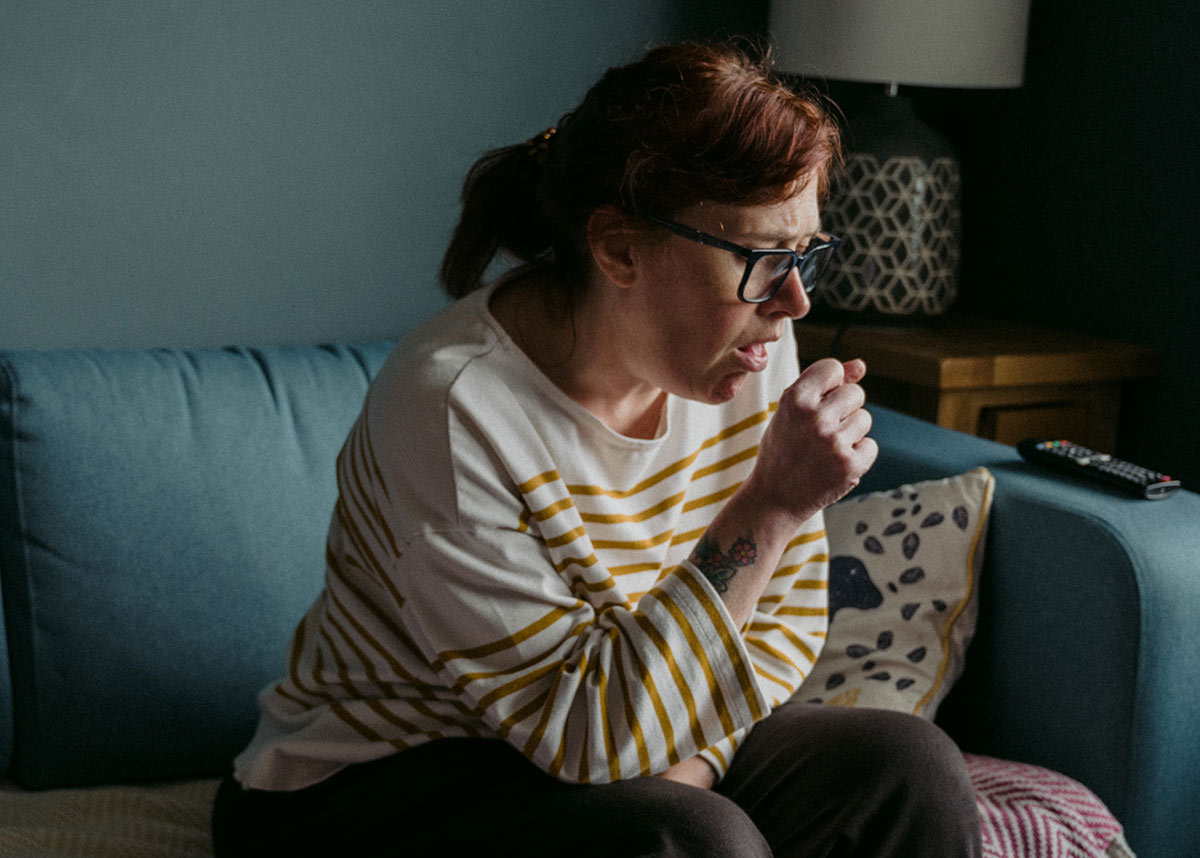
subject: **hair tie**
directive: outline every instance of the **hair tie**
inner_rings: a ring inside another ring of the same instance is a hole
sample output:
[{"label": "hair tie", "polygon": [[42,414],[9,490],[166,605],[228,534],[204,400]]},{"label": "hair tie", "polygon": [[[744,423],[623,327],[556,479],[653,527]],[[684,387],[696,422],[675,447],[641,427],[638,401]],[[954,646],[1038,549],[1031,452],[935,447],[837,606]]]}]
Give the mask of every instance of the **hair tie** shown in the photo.
[{"label": "hair tie", "polygon": [[557,131],[556,127],[550,127],[526,141],[526,151],[529,156],[535,159],[539,165],[544,165],[548,159],[551,140]]}]

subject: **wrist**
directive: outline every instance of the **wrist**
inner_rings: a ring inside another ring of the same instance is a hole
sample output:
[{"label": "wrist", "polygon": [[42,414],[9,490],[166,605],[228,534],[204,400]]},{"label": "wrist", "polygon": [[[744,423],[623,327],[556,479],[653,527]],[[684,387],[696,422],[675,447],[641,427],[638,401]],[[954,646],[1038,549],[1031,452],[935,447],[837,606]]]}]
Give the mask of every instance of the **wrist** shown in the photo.
[{"label": "wrist", "polygon": [[796,509],[789,505],[767,486],[760,484],[752,473],[730,500],[726,507],[733,515],[744,520],[748,518],[751,529],[760,542],[767,543],[779,541],[785,543],[791,540],[811,517],[820,511],[820,507]]}]

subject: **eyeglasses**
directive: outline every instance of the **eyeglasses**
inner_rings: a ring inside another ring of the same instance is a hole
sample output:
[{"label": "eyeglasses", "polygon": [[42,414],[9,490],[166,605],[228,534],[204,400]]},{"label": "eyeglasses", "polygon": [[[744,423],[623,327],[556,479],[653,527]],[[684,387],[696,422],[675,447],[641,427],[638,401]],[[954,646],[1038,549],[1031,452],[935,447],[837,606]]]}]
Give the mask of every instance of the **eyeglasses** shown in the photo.
[{"label": "eyeglasses", "polygon": [[643,214],[643,218],[662,227],[679,236],[701,244],[718,248],[737,254],[746,260],[746,265],[738,290],[738,298],[745,303],[761,303],[770,300],[784,284],[793,269],[798,269],[801,283],[806,293],[811,294],[833,253],[842,243],[840,238],[824,232],[817,232],[813,243],[802,253],[786,249],[751,249],[671,220]]}]

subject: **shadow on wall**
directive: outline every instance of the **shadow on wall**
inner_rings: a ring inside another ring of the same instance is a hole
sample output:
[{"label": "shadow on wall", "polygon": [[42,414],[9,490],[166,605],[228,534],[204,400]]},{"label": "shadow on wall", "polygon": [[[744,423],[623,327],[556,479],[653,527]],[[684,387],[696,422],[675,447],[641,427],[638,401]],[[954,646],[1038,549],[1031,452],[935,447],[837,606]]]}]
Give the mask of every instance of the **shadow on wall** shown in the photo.
[{"label": "shadow on wall", "polygon": [[7,84],[0,93],[0,258],[0,347],[195,345],[315,341],[395,336],[443,304],[434,276],[457,209],[458,190],[467,167],[487,148],[526,138],[557,119],[606,67],[636,57],[646,44],[727,30],[729,13],[716,1],[626,0],[601,5],[528,0],[491,4],[452,0],[393,3],[331,4],[307,0],[286,5],[254,3],[148,4],[120,0],[90,5],[15,4],[0,31],[0,69]]}]

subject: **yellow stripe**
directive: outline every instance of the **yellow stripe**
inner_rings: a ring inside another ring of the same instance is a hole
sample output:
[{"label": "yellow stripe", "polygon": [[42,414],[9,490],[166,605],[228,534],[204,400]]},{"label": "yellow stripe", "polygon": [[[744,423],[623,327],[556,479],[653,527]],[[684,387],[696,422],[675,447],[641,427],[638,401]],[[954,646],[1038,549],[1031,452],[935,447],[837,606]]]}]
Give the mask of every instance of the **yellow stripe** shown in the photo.
[{"label": "yellow stripe", "polygon": [[615,540],[594,540],[592,544],[598,550],[644,550],[655,547],[672,540],[673,531],[669,530],[647,539],[627,541]]},{"label": "yellow stripe", "polygon": [[794,692],[795,687],[782,679],[773,675],[757,664],[754,664],[754,670],[757,674],[774,683],[786,689],[789,696]]},{"label": "yellow stripe", "polygon": [[408,744],[397,738],[386,739],[367,725],[356,718],[342,704],[334,703],[329,709],[341,720],[369,741],[374,742],[385,742],[399,750],[407,749]]},{"label": "yellow stripe", "polygon": [[[639,523],[662,514],[682,503],[687,493],[681,491],[640,512],[627,514],[581,513],[580,517],[583,522],[602,524]],[[699,470],[691,476],[692,481],[717,473],[753,457],[759,448],[755,446],[749,449]],[[538,511],[523,513],[519,525],[519,530],[527,529],[529,519],[544,521],[575,505],[571,498],[564,498]],[[684,506],[684,511],[689,511],[714,502],[733,493],[739,486],[734,486],[721,494],[691,502]],[[599,494],[615,496],[606,489],[576,493],[594,495]],[[570,491],[580,487],[571,486]],[[650,486],[642,485],[643,489]]]},{"label": "yellow stripe", "polygon": [[826,537],[827,532],[824,528],[819,530],[799,535],[789,542],[785,548],[785,552],[800,545],[811,543]]},{"label": "yellow stripe", "polygon": [[313,680],[322,686],[337,685],[350,696],[356,698],[362,696],[355,686],[354,682],[351,678],[348,664],[340,653],[337,645],[327,628],[323,627],[319,629],[319,636],[323,639],[336,667],[335,674],[336,682],[329,681],[324,678],[326,670],[323,652],[318,648],[316,652],[316,661],[313,672]]},{"label": "yellow stripe", "polygon": [[534,697],[522,707],[499,722],[497,731],[502,738],[506,738],[517,726],[525,721],[535,712],[539,710],[545,710],[546,695],[539,695]]},{"label": "yellow stripe", "polygon": [[697,470],[690,478],[695,481],[727,469],[755,457],[759,449],[759,445],[754,445],[734,455],[705,467]]},{"label": "yellow stripe", "polygon": [[638,523],[659,515],[682,503],[686,493],[680,492],[638,513],[622,514],[581,513],[581,519],[585,522],[604,524]]},{"label": "yellow stripe", "polygon": [[774,605],[779,605],[790,595],[790,591],[795,590],[823,591],[828,589],[828,584],[827,580],[797,579],[789,589],[788,593],[763,596],[758,600],[757,605],[764,609]]},{"label": "yellow stripe", "polygon": [[335,663],[348,675],[348,667],[346,661],[342,658],[333,645],[333,640],[326,629],[331,628],[338,633],[345,643],[351,650],[363,668],[367,680],[385,697],[390,696],[392,689],[385,683],[381,681],[377,671],[369,661],[366,655],[350,638],[345,628],[332,614],[328,614],[325,626],[322,630],[330,644]]},{"label": "yellow stripe", "polygon": [[828,581],[824,579],[797,579],[792,585],[791,590],[828,590]]},{"label": "yellow stripe", "polygon": [[[383,479],[371,446],[366,424],[366,403],[363,414],[356,422],[355,440],[347,460],[347,465],[359,494],[358,503],[371,513],[364,517],[376,530],[376,539],[389,548],[393,556],[399,555],[399,549],[393,533],[388,525],[387,517],[381,512],[375,500],[373,491],[364,489],[364,484],[380,487],[386,496],[386,483]],[[374,479],[364,480],[360,474],[363,469]],[[378,531],[382,531],[381,539]]]},{"label": "yellow stripe", "polygon": [[681,578],[697,602],[708,613],[710,621],[719,634],[732,663],[744,698],[749,706],[754,720],[759,720],[765,715],[758,701],[757,687],[753,678],[747,670],[737,646],[729,634],[721,615],[703,587],[692,575],[679,566],[672,571]]},{"label": "yellow stripe", "polygon": [[[329,695],[308,687],[301,678],[300,669],[302,662],[302,655],[307,635],[307,624],[310,620],[306,616],[298,625],[294,633],[288,667],[288,677],[296,691],[321,701],[329,701],[334,699]],[[307,711],[315,708],[318,704],[311,701],[301,702],[293,695],[287,695],[292,699],[301,704]],[[276,686],[277,691],[283,691],[282,684]]]},{"label": "yellow stripe", "polygon": [[[572,495],[589,496],[600,495],[620,499],[635,495],[659,483],[693,464],[703,451],[751,427],[768,419],[777,408],[777,403],[772,403],[767,409],[750,416],[729,427],[704,442],[691,454],[626,490],[608,489],[596,486],[571,484],[566,488]],[[542,484],[538,477],[519,486],[519,490],[526,492]],[[553,472],[556,477],[558,472]]]},{"label": "yellow stripe", "polygon": [[[551,775],[557,777],[561,771],[565,761],[565,746],[568,729],[563,729],[557,750],[548,770]],[[581,683],[587,670],[588,658],[586,650],[581,652],[578,666],[570,673],[579,673]],[[553,704],[547,707],[547,718],[553,709]],[[559,679],[564,674],[560,670]]]},{"label": "yellow stripe", "polygon": [[[524,748],[524,755],[532,760],[547,728],[549,719],[554,711],[553,701],[558,700],[558,690],[564,675],[564,670],[559,670],[545,695],[539,698],[543,706],[542,716],[526,741]],[[586,653],[584,653],[581,660],[586,661]]]},{"label": "yellow stripe", "polygon": [[567,497],[560,500],[544,508],[531,513],[533,519],[542,522],[565,510],[573,508],[574,504],[571,498]]},{"label": "yellow stripe", "polygon": [[481,697],[478,702],[476,710],[480,716],[495,703],[503,698],[522,690],[537,682],[545,676],[558,670],[561,663],[555,662],[521,674],[510,681],[494,689]]},{"label": "yellow stripe", "polygon": [[[352,595],[363,610],[367,613],[393,637],[404,642],[411,652],[416,653],[415,647],[401,627],[378,605],[378,600],[370,597],[355,583],[338,562],[339,558],[327,548],[326,553],[327,569],[338,584]],[[344,559],[349,564],[355,561],[353,557],[346,555]],[[371,571],[363,569],[363,574],[374,577]],[[378,577],[387,578],[386,574]],[[334,592],[331,587],[328,592]],[[357,568],[362,569],[360,564]]]},{"label": "yellow stripe", "polygon": [[680,759],[672,725],[651,672],[646,664],[635,650],[631,655],[639,671],[642,686],[646,691],[656,715],[666,743],[668,762],[672,765],[679,763]]},{"label": "yellow stripe", "polygon": [[543,485],[559,480],[560,476],[557,470],[550,470],[536,476],[517,486],[518,491],[522,494],[528,494]]},{"label": "yellow stripe", "polygon": [[731,496],[739,489],[741,484],[739,483],[713,493],[687,502],[683,507],[683,512],[690,512],[719,502]]},{"label": "yellow stripe", "polygon": [[570,543],[581,537],[586,536],[586,529],[581,525],[573,529],[557,536],[546,539],[544,539],[544,544],[550,548],[556,548]]},{"label": "yellow stripe", "polygon": [[431,667],[436,671],[442,670],[446,663],[461,658],[476,659],[492,655],[517,646],[553,625],[572,611],[577,610],[586,604],[582,601],[577,599],[573,606],[556,608],[537,620],[511,635],[496,641],[463,650],[450,650],[442,652]]},{"label": "yellow stripe", "polygon": [[758,638],[746,638],[747,647],[753,647],[788,665],[799,674],[803,675],[804,671],[799,668],[786,654],[762,640]]},{"label": "yellow stripe", "polygon": [[699,643],[695,629],[677,604],[665,594],[659,593],[656,598],[664,605],[684,634],[691,650],[703,672],[723,728],[726,735],[733,732],[735,728],[729,714],[725,699],[707,656]]},{"label": "yellow stripe", "polygon": [[589,568],[599,562],[599,558],[594,553],[586,557],[568,557],[554,565],[560,575],[565,573],[567,569],[573,566],[580,566],[585,568]]},{"label": "yellow stripe", "polygon": [[620,648],[620,638],[616,637],[614,641],[614,649],[613,662],[617,678],[621,688],[622,700],[627,724],[632,733],[640,767],[639,774],[644,775],[648,774],[651,765],[643,731],[632,703],[629,684],[625,673],[624,662]]},{"label": "yellow stripe", "polygon": [[589,623],[579,623],[569,631],[561,641],[555,640],[550,648],[538,653],[516,665],[495,670],[468,672],[460,674],[449,690],[454,694],[461,694],[469,683],[482,679],[489,679],[504,675],[517,674],[531,668],[552,658],[554,653],[563,643],[581,634],[589,628]]},{"label": "yellow stripe", "polygon": [[[806,565],[817,562],[827,562],[830,556],[825,553],[817,553],[801,561],[800,563],[781,566],[773,573],[772,579],[781,578],[796,573]],[[823,581],[815,583],[825,583]]]},{"label": "yellow stripe", "polygon": [[724,755],[719,749],[719,747],[715,745],[705,750],[709,753],[716,757],[722,771],[726,770],[728,768],[728,764]]},{"label": "yellow stripe", "polygon": [[431,738],[442,738],[444,734],[419,730],[415,724],[406,720],[396,713],[392,711],[377,699],[365,698],[360,700],[378,716],[384,720],[412,735],[416,734],[427,735]]},{"label": "yellow stripe", "polygon": [[817,657],[810,647],[805,643],[793,629],[783,623],[768,619],[753,622],[750,627],[750,631],[777,631],[781,634],[808,660],[810,665],[815,664]]},{"label": "yellow stripe", "polygon": [[[410,683],[419,684],[416,678],[395,656],[390,648],[385,646],[374,637],[352,611],[346,607],[333,589],[327,589],[330,601],[353,627],[360,637],[364,639],[387,664],[394,674],[403,680]],[[364,655],[360,656],[365,668],[369,671],[374,669],[372,662]],[[327,611],[326,615],[332,624],[336,622],[331,612]],[[349,644],[349,636],[345,634],[344,629],[339,629]],[[358,648],[351,643],[352,648],[359,652]]]},{"label": "yellow stripe", "polygon": [[683,544],[689,544],[698,540],[706,531],[708,527],[701,527],[690,531],[676,535],[671,542],[672,546]]},{"label": "yellow stripe", "polygon": [[702,749],[707,744],[699,720],[694,698],[685,678],[676,661],[674,655],[665,639],[644,614],[634,613],[635,620],[658,650],[660,656],[666,665],[687,710],[689,726],[696,749]]},{"label": "yellow stripe", "polygon": [[661,563],[655,562],[646,562],[642,563],[638,563],[615,566],[610,566],[609,571],[611,575],[616,576],[652,571],[658,571],[661,567]]},{"label": "yellow stripe", "polygon": [[577,575],[571,579],[568,585],[574,594],[576,586],[582,584],[584,589],[590,593],[597,593],[616,588],[616,582],[610,575],[606,580],[600,581],[589,582],[581,575]]},{"label": "yellow stripe", "polygon": [[[610,782],[618,782],[621,778],[621,772],[618,755],[612,735],[608,717],[607,684],[607,677],[602,667],[598,665],[596,671],[599,699],[601,727],[607,756]],[[613,628],[610,634],[615,634],[617,629]]]},{"label": "yellow stripe", "polygon": [[823,617],[828,615],[828,608],[826,607],[780,606],[774,613],[778,616],[792,616]]}]

